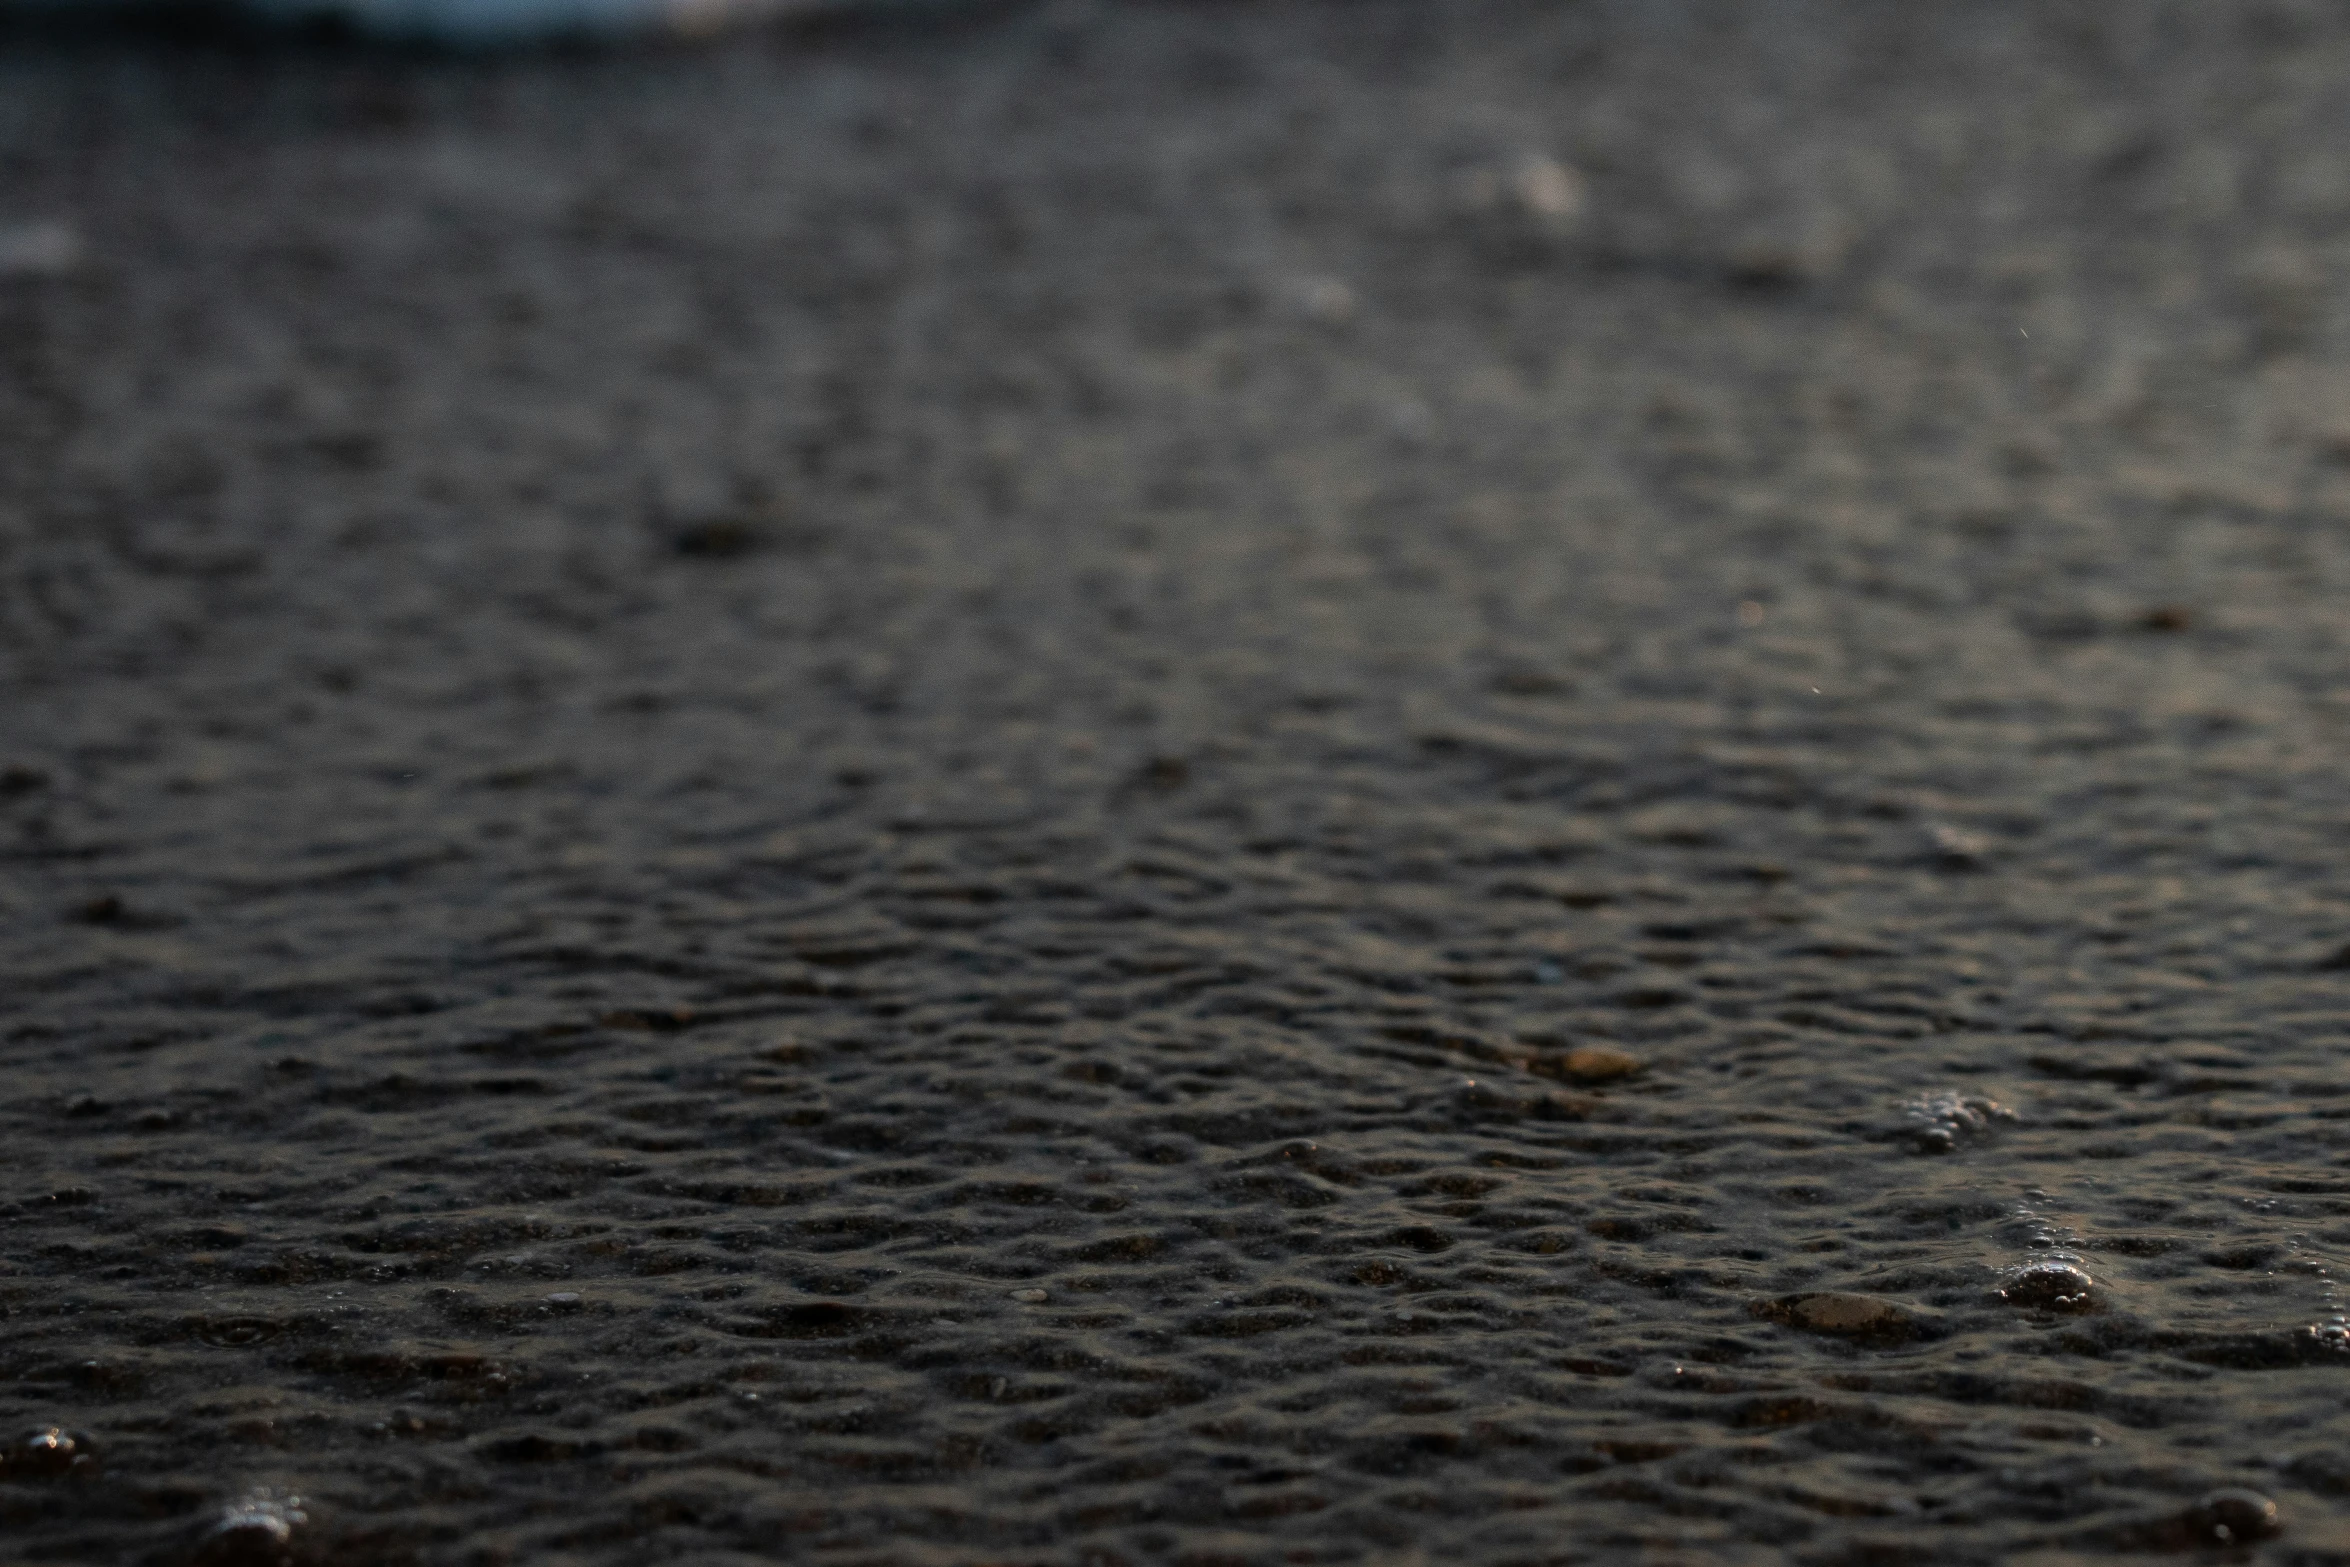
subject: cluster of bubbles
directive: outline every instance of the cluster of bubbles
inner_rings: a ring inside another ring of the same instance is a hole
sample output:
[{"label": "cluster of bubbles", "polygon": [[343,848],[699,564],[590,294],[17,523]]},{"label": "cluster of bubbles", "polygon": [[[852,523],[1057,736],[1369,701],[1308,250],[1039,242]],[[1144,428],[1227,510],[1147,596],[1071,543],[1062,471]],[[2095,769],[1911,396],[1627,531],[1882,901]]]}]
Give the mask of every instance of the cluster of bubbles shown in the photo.
[{"label": "cluster of bubbles", "polygon": [[1987,1097],[1946,1091],[1912,1102],[1903,1109],[1904,1132],[1921,1153],[1947,1153],[1956,1151],[1962,1143],[1982,1137],[2001,1125],[2017,1121],[2017,1112]]}]

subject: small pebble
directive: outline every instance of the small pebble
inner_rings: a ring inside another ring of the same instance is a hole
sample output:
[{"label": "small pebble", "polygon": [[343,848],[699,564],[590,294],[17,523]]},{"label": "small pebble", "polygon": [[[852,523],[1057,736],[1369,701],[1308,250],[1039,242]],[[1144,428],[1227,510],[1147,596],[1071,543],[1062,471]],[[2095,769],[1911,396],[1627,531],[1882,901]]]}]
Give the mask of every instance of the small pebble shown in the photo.
[{"label": "small pebble", "polygon": [[86,1473],[95,1468],[96,1453],[88,1437],[57,1426],[44,1426],[27,1433],[0,1452],[0,1479],[55,1478],[79,1472]]},{"label": "small pebble", "polygon": [[1758,1303],[1752,1308],[1755,1315],[1809,1332],[1855,1339],[1898,1340],[1913,1338],[1926,1331],[1929,1324],[1904,1306],[1887,1298],[1856,1292],[1822,1291],[1794,1294]]},{"label": "small pebble", "polygon": [[1050,1297],[1047,1290],[1041,1288],[1022,1288],[1010,1292],[1010,1299],[1026,1304],[1042,1304]]},{"label": "small pebble", "polygon": [[229,1507],[200,1537],[193,1558],[194,1567],[282,1567],[292,1561],[297,1532],[308,1520],[299,1497],[259,1492]]},{"label": "small pebble", "polygon": [[1511,170],[1508,182],[1509,192],[1526,211],[1542,218],[1556,220],[1571,218],[1581,211],[1587,201],[1584,181],[1575,170],[1545,155],[1529,154],[1519,160]]},{"label": "small pebble", "polygon": [[1583,213],[1588,201],[1587,185],[1579,171],[1545,154],[1529,150],[1503,164],[1481,168],[1469,174],[1458,187],[1466,212],[1494,217],[1513,217],[1545,226],[1562,227]]},{"label": "small pebble", "polygon": [[2010,1304],[2032,1309],[2078,1312],[2090,1309],[2095,1303],[2093,1278],[2080,1268],[2068,1263],[2050,1261],[2027,1266],[2014,1273],[1998,1294]]},{"label": "small pebble", "polygon": [[2263,1494],[2243,1487],[2223,1487],[2204,1494],[2183,1515],[2189,1532],[2199,1541],[2223,1545],[2240,1544],[2266,1538],[2278,1532],[2280,1523],[2277,1505]]},{"label": "small pebble", "polygon": [[1613,1047],[1580,1047],[1556,1056],[1540,1058],[1534,1064],[1535,1070],[1584,1082],[1604,1082],[1623,1078],[1641,1071],[1643,1063],[1635,1056]]}]

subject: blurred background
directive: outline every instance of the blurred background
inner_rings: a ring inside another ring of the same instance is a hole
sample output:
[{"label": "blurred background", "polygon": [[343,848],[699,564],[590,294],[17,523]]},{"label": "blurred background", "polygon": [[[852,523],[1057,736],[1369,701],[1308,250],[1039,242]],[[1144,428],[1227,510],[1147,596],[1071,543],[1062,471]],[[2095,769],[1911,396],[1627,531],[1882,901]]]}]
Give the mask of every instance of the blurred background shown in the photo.
[{"label": "blurred background", "polygon": [[12,9],[24,18],[54,26],[112,29],[145,27],[184,34],[209,31],[355,37],[376,43],[461,49],[530,47],[558,42],[620,45],[678,35],[699,36],[761,20],[893,9],[919,11],[952,7],[960,0],[12,0]]}]

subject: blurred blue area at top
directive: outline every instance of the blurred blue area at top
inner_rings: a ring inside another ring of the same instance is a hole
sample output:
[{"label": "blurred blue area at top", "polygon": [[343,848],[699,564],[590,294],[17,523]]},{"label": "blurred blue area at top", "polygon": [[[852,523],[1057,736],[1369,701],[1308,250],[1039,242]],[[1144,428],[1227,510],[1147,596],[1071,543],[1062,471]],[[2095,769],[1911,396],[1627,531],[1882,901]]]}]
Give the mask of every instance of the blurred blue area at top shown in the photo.
[{"label": "blurred blue area at top", "polygon": [[244,13],[266,23],[291,25],[328,24],[391,40],[440,43],[465,48],[501,48],[560,38],[707,33],[737,23],[782,17],[823,15],[861,10],[907,12],[948,10],[971,0],[0,0],[0,12],[84,18],[135,11],[150,15],[180,9]]}]

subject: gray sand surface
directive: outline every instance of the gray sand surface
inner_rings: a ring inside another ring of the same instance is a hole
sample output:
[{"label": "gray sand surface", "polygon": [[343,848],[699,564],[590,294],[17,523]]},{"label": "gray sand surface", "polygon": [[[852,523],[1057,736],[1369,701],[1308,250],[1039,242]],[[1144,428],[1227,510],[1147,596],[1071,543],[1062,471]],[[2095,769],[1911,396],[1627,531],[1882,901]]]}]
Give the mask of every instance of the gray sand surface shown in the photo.
[{"label": "gray sand surface", "polygon": [[40,1564],[1171,1564],[2018,1561],[2168,1550],[2300,1564],[2350,1561],[2350,816],[2344,594],[2350,587],[2350,12],[2317,3],[1273,3],[999,7],[956,25],[775,30],[700,49],[471,60],[14,32],[0,46],[0,1488],[0,1559]]}]

